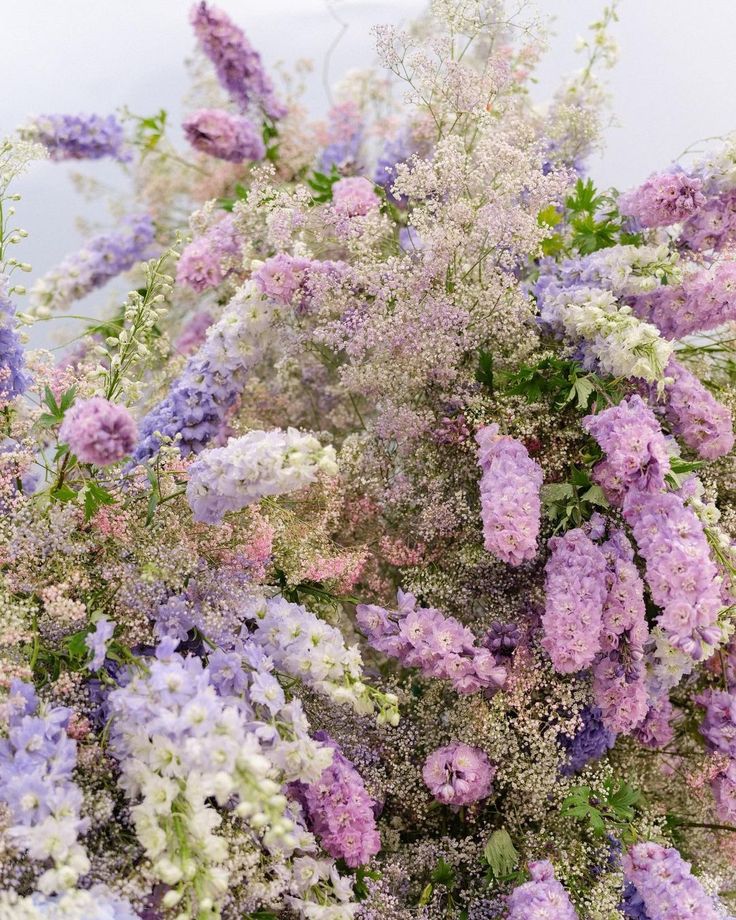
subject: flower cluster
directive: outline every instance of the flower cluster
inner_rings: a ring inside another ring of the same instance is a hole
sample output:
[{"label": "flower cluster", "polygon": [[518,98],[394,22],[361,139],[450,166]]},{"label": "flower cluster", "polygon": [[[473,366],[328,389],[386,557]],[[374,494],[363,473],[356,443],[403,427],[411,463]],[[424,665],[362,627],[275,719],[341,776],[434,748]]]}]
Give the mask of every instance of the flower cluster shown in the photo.
[{"label": "flower cluster", "polygon": [[53,863],[38,879],[39,890],[47,894],[71,888],[89,868],[89,860],[78,838],[85,832],[88,822],[81,817],[83,796],[73,777],[76,760],[76,742],[66,734],[71,710],[59,706],[39,711],[39,704],[32,686],[16,681],[10,687],[12,701],[8,737],[0,741],[0,799],[9,808],[12,824],[7,830],[8,838],[34,860]]},{"label": "flower cluster", "polygon": [[423,780],[435,798],[443,804],[456,806],[467,805],[483,800],[490,795],[492,781],[495,774],[495,767],[490,764],[484,751],[462,743],[455,742],[432,752],[427,758],[422,769]]},{"label": "flower cluster", "polygon": [[225,215],[185,247],[177,264],[177,283],[189,287],[198,293],[219,285],[239,265],[241,253],[241,243],[235,230],[233,216]]},{"label": "flower cluster", "polygon": [[665,388],[665,414],[674,434],[681,438],[684,444],[704,459],[713,460],[730,453],[734,446],[733,417],[729,408],[718,401],[699,379],[672,356],[666,368],[667,381]]},{"label": "flower cluster", "polygon": [[641,226],[649,228],[669,225],[688,220],[705,204],[706,199],[702,192],[702,183],[699,178],[690,176],[683,172],[674,171],[653,175],[640,186],[619,197],[618,204],[621,213],[636,220]]},{"label": "flower cluster", "polygon": [[508,920],[543,920],[554,917],[554,920],[577,920],[577,915],[564,888],[555,878],[553,865],[548,861],[544,860],[529,864],[531,880],[515,888],[509,898],[509,907]]},{"label": "flower cluster", "polygon": [[654,843],[635,844],[623,858],[624,875],[635,887],[643,902],[650,920],[717,920],[720,914],[696,877],[692,875],[689,864],[683,860],[677,850],[663,847]]},{"label": "flower cluster", "polygon": [[475,437],[479,445],[479,463],[483,472],[480,485],[484,540],[485,548],[502,560],[513,565],[517,565],[536,556],[541,510],[539,492],[544,475],[538,464],[530,458],[525,446],[512,438],[499,436],[497,424],[481,428]]},{"label": "flower cluster", "polygon": [[211,448],[202,453],[189,470],[187,497],[196,520],[211,523],[220,522],[226,513],[239,510],[267,496],[274,496],[298,490],[314,481],[320,472],[333,477],[337,472],[335,451],[331,446],[323,447],[315,437],[290,428],[286,431],[253,431],[239,438],[231,438],[224,447]]},{"label": "flower cluster", "polygon": [[135,422],[125,407],[111,402],[101,397],[95,397],[87,400],[80,399],[67,411],[59,431],[60,439],[69,445],[70,450],[80,461],[103,467],[114,463],[129,455],[137,443],[137,430]]},{"label": "flower cluster", "polygon": [[35,282],[30,292],[32,308],[38,316],[47,316],[53,311],[68,309],[73,302],[82,298],[147,257],[154,242],[154,227],[149,215],[128,218],[123,225],[125,229],[118,232],[99,235],[88,240],[82,249],[66,258],[56,267]]},{"label": "flower cluster", "polygon": [[577,528],[550,540],[551,554],[546,566],[546,599],[542,622],[544,633],[543,643],[556,669],[562,673],[573,673],[591,665],[601,648],[600,636],[603,623],[603,606],[606,599],[606,560],[602,551],[582,529]]},{"label": "flower cluster", "polygon": [[55,161],[93,159],[108,157],[123,161],[132,158],[126,149],[123,129],[114,116],[56,114],[37,116],[20,131],[25,139],[42,144],[47,150],[50,158]]},{"label": "flower cluster", "polygon": [[0,403],[8,403],[24,392],[29,383],[29,378],[24,369],[24,359],[23,350],[19,336],[15,328],[15,308],[9,296],[9,279],[5,276],[0,276]]},{"label": "flower cluster", "polygon": [[262,138],[255,126],[249,119],[243,116],[236,116],[219,109],[202,109],[195,112],[184,121],[183,128],[185,135],[192,146],[201,152],[223,160],[238,163],[245,160],[256,161],[263,159],[266,151]]},{"label": "flower cluster", "polygon": [[439,609],[418,607],[415,595],[398,590],[397,611],[390,611],[375,605],[359,604],[356,610],[357,622],[374,648],[400,661],[404,666],[418,668],[427,676],[451,681],[457,693],[469,694],[484,688],[497,690],[506,680],[506,669],[498,664],[490,651],[476,644],[476,638],[470,629],[454,618],[445,616]]}]

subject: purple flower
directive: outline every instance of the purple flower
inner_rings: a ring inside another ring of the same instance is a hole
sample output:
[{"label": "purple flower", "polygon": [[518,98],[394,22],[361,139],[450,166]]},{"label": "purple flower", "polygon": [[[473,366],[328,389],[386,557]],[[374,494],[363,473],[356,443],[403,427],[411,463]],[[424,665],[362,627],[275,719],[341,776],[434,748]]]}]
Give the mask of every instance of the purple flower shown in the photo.
[{"label": "purple flower", "polygon": [[653,175],[640,186],[620,196],[618,202],[620,213],[635,219],[644,227],[654,227],[665,226],[686,220],[698,211],[706,201],[702,191],[702,183],[700,179],[688,176],[684,171]]},{"label": "purple flower", "polygon": [[9,279],[5,275],[0,275],[0,405],[9,403],[24,392],[29,384],[30,380],[24,369],[24,352],[15,325],[15,308],[9,296]]},{"label": "purple flower", "polygon": [[667,365],[666,376],[673,380],[665,386],[665,414],[672,427],[673,432],[692,450],[705,459],[713,460],[728,454],[734,447],[733,418],[730,409],[718,401],[698,379],[673,357]]},{"label": "purple flower", "polygon": [[24,138],[40,143],[48,149],[49,157],[54,161],[89,159],[99,159],[105,157],[112,157],[120,161],[130,160],[130,154],[124,147],[125,140],[123,130],[114,116],[56,114],[37,116],[21,132]]},{"label": "purple flower", "polygon": [[674,712],[673,707],[666,693],[658,693],[649,700],[649,707],[644,720],[634,731],[634,738],[645,747],[654,750],[660,749],[668,745],[674,737],[674,731],[671,724]]},{"label": "purple flower", "polygon": [[529,863],[529,869],[532,880],[519,886],[512,891],[508,903],[509,911],[507,920],[577,920],[578,915],[573,907],[563,886],[556,880],[552,864],[546,860]]},{"label": "purple flower", "polygon": [[343,859],[349,867],[354,868],[364,864],[380,850],[381,843],[374,816],[375,802],[367,793],[362,779],[351,763],[344,757],[337,744],[322,730],[314,734],[314,739],[333,749],[332,765],[325,769],[317,782],[308,785],[298,784],[294,792],[303,802],[309,824],[318,837],[323,848],[333,857]]},{"label": "purple flower", "polygon": [[518,645],[521,639],[521,633],[518,625],[511,623],[503,623],[499,621],[494,621],[491,625],[489,631],[482,644],[498,657],[510,657]]},{"label": "purple flower", "polygon": [[542,622],[544,630],[543,646],[548,652],[557,671],[564,673],[573,673],[591,665],[601,647],[601,636],[603,608],[606,597],[606,560],[604,554],[581,529],[576,528],[559,537],[553,537],[549,542],[551,554],[546,567],[546,599]]},{"label": "purple flower", "polygon": [[233,216],[227,213],[223,218],[209,228],[200,236],[196,238],[183,249],[177,265],[176,279],[177,283],[186,285],[198,293],[218,285],[241,265],[242,244],[236,229]]},{"label": "purple flower", "polygon": [[204,2],[199,2],[192,8],[191,21],[201,49],[214,65],[220,83],[242,110],[247,110],[251,104],[257,104],[270,119],[277,120],[286,113],[286,109],[276,98],[270,79],[265,73],[260,55],[250,44],[242,31],[223,11]]},{"label": "purple flower", "polygon": [[485,753],[479,749],[460,742],[454,742],[432,752],[427,758],[421,771],[425,783],[436,799],[443,804],[456,806],[472,804],[489,796],[491,791],[491,784],[496,771],[495,766],[491,765]]},{"label": "purple flower", "polygon": [[108,466],[128,456],[134,449],[137,439],[137,430],[133,418],[125,407],[112,403],[100,396],[85,400],[77,400],[66,413],[59,432],[60,441],[67,443],[71,451],[81,462],[101,466]]},{"label": "purple flower", "polygon": [[351,177],[338,180],[332,185],[333,204],[335,211],[344,217],[364,216],[378,208],[380,202],[373,185],[369,180],[363,177]]},{"label": "purple flower", "polygon": [[259,129],[245,116],[236,116],[220,109],[200,109],[184,121],[183,128],[186,138],[194,148],[210,156],[231,162],[258,161],[265,157],[266,149]]},{"label": "purple flower", "polygon": [[477,647],[474,633],[454,618],[444,616],[441,611],[431,608],[417,608],[415,596],[399,590],[398,595],[398,611],[389,611],[375,605],[358,605],[356,609],[357,621],[372,646],[383,653],[398,659],[407,667],[418,667],[426,677],[450,680],[458,693],[468,694],[484,689],[497,690],[506,680],[506,669],[497,664],[494,656],[487,648]]},{"label": "purple flower", "polygon": [[287,306],[293,306],[302,312],[307,311],[313,303],[316,284],[320,278],[338,278],[345,270],[345,264],[340,262],[314,260],[292,256],[283,252],[269,258],[253,272],[252,278],[259,289],[274,302]]},{"label": "purple flower", "polygon": [[585,416],[582,426],[596,439],[607,457],[596,467],[595,478],[602,486],[609,500],[620,502],[624,495],[632,486],[649,491],[658,491],[664,487],[664,476],[669,472],[669,457],[666,441],[653,412],[637,394],[595,415]]},{"label": "purple flower", "polygon": [[601,710],[597,707],[585,707],[581,713],[582,727],[573,737],[562,736],[561,743],[568,753],[568,760],[561,772],[567,774],[579,772],[589,762],[598,760],[606,754],[609,749],[613,747],[616,737],[614,733],[606,728],[601,717]]},{"label": "purple flower", "polygon": [[711,782],[711,786],[714,796],[716,813],[719,819],[725,822],[732,823],[736,822],[736,760],[732,760],[724,771],[720,772]]},{"label": "purple flower", "polygon": [[691,874],[690,864],[684,861],[676,849],[663,847],[655,843],[647,842],[632,846],[623,859],[625,878],[634,885],[644,905],[650,920],[717,920],[721,916],[697,879]]},{"label": "purple flower", "polygon": [[700,731],[712,750],[725,754],[736,760],[736,697],[727,691],[713,690],[708,690],[696,697],[696,701],[706,709],[705,717],[700,726]]},{"label": "purple flower", "polygon": [[736,192],[732,190],[708,199],[686,222],[680,235],[680,240],[688,249],[698,252],[709,250],[720,251],[733,241],[736,230]]},{"label": "purple flower", "polygon": [[543,480],[543,473],[539,464],[531,460],[525,447],[513,438],[499,435],[498,424],[482,427],[475,436],[479,447],[479,464],[483,471],[480,487],[484,540],[485,548],[503,561],[513,565],[518,565],[536,556],[541,513],[540,490]]},{"label": "purple flower", "polygon": [[212,315],[206,310],[202,310],[191,317],[182,329],[178,337],[174,343],[174,347],[181,353],[187,355],[201,347],[205,340],[207,331],[214,321]]},{"label": "purple flower", "polygon": [[92,671],[100,670],[105,660],[108,642],[112,638],[116,624],[103,616],[95,624],[95,630],[85,637],[85,644],[87,648],[93,655],[93,659],[88,663],[87,667]]}]

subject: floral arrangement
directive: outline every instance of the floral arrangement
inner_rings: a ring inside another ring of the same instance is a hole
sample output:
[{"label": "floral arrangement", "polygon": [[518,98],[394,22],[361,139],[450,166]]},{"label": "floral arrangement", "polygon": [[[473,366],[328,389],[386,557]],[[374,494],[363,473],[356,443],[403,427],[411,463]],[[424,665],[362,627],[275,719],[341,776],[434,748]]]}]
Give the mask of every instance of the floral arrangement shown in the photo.
[{"label": "floral arrangement", "polygon": [[[615,9],[607,7],[582,45],[583,66],[540,108],[529,95],[545,33],[497,0],[438,0],[410,29],[376,28],[380,68],[351,74],[336,86],[325,121],[313,121],[300,101],[298,77],[275,81],[237,23],[207,1],[192,8],[195,80],[179,143],[173,141],[164,109],[151,116],[49,114],[29,121],[0,147],[0,920],[241,920],[440,920],[723,920],[736,911],[736,471],[732,414],[736,403],[736,139],[726,138],[696,158],[682,157],[631,190],[598,190],[585,165],[599,141],[607,104],[600,73],[614,61]],[[118,220],[25,289],[16,279],[32,267],[12,256],[26,234],[15,226],[16,177],[44,155],[61,162],[110,157],[129,178],[130,191],[111,203]],[[54,351],[27,348],[27,328],[51,322],[66,330],[71,304],[92,294],[100,308],[73,341]],[[104,285],[125,276],[132,293],[105,313]]]}]

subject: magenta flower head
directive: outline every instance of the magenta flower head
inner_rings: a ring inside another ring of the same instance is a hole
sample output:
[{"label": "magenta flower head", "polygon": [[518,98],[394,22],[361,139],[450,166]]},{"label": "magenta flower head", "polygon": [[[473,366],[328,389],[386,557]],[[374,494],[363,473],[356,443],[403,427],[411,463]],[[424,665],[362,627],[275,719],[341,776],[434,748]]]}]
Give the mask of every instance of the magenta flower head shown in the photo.
[{"label": "magenta flower head", "polygon": [[485,753],[480,749],[458,742],[454,742],[449,745],[438,749],[428,756],[423,767],[422,774],[425,783],[437,800],[444,804],[457,806],[471,804],[487,797],[491,790],[491,783],[497,768],[490,763]]},{"label": "magenta flower head", "polygon": [[373,184],[367,179],[363,177],[351,177],[338,180],[332,187],[334,209],[342,216],[347,217],[364,216],[379,206],[379,199],[375,192]]},{"label": "magenta flower head", "polygon": [[262,160],[267,152],[260,132],[248,117],[231,114],[223,110],[215,109],[202,109],[197,111],[184,121],[183,129],[189,143],[196,149],[210,156],[227,161],[239,163],[246,160],[255,161]]},{"label": "magenta flower head", "polygon": [[66,414],[59,433],[61,441],[68,444],[71,451],[80,461],[98,466],[107,466],[120,460],[131,453],[137,441],[137,430],[135,422],[126,408],[112,403],[102,397],[96,397],[86,400],[78,400]]}]

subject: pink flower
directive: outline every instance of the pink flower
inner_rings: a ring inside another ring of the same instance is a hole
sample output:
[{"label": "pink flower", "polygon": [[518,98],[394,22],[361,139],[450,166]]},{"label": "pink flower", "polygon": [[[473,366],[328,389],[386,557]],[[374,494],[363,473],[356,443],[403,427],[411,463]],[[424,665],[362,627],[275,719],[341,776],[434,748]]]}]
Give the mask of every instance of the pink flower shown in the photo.
[{"label": "pink flower", "polygon": [[352,177],[339,180],[332,186],[333,204],[336,212],[346,217],[364,216],[379,206],[379,199],[374,190],[373,184],[367,179],[363,177]]},{"label": "pink flower", "polygon": [[427,757],[422,772],[424,782],[437,800],[444,804],[457,806],[471,804],[487,797],[491,790],[491,783],[497,768],[490,764],[486,755],[482,750],[459,742],[454,742],[449,745],[436,750]]},{"label": "pink flower", "polygon": [[101,397],[95,397],[87,400],[79,400],[67,411],[59,433],[61,441],[67,443],[71,451],[81,462],[93,464],[97,466],[107,466],[120,460],[131,453],[137,441],[137,430],[134,420],[124,406],[116,405]]}]

